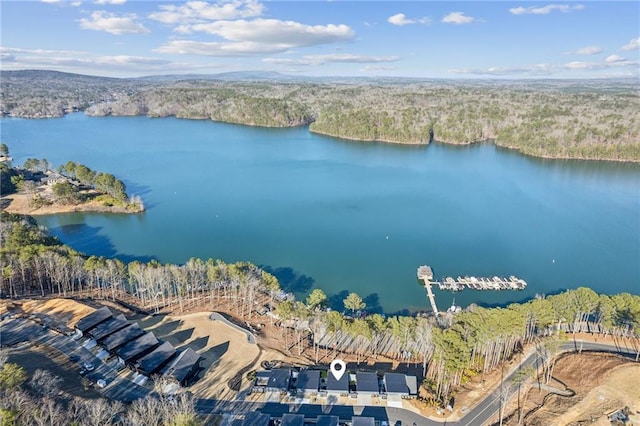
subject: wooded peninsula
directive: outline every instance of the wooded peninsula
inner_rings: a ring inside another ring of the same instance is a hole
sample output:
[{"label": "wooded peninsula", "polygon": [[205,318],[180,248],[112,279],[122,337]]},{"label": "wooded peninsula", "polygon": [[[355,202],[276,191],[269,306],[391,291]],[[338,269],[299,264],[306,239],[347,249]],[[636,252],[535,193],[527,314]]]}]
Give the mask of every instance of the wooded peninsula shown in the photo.
[{"label": "wooded peninsula", "polygon": [[67,112],[82,111],[91,116],[121,115],[171,116],[190,119],[202,119],[256,126],[281,127],[308,125],[310,131],[336,137],[361,141],[375,141],[410,144],[427,144],[433,141],[458,144],[492,141],[497,145],[537,157],[640,162],[640,104],[639,83],[634,79],[606,80],[429,80],[407,79],[308,79],[279,75],[171,76],[135,79],[120,79],[84,76],[47,71],[2,71],[0,111],[6,116],[34,118],[63,116]]},{"label": "wooded peninsula", "polygon": [[[112,174],[95,171],[82,164],[71,161],[55,169],[47,159],[28,158],[21,167],[12,167],[8,161],[0,162],[0,208],[10,213],[31,214],[52,214],[83,211],[110,213],[139,213],[146,210],[140,196],[127,196],[126,185]],[[0,142],[0,158],[8,158],[8,147]]]}]

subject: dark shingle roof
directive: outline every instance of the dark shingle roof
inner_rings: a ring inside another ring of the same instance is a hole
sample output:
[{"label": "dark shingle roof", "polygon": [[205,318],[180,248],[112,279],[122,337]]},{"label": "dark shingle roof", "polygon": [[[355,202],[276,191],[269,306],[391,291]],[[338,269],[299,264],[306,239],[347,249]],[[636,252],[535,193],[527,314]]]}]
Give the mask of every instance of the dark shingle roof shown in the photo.
[{"label": "dark shingle roof", "polygon": [[118,315],[120,316],[110,318],[101,323],[94,328],[89,331],[88,330],[88,334],[96,340],[100,340],[117,331],[129,325],[129,323],[123,314]]},{"label": "dark shingle roof", "polygon": [[393,393],[408,394],[409,390],[407,384],[406,377],[404,374],[396,373],[386,373],[384,376],[385,387],[387,393]]},{"label": "dark shingle roof", "polygon": [[304,415],[300,414],[285,413],[282,417],[281,422],[281,426],[304,426]]},{"label": "dark shingle roof", "polygon": [[164,376],[172,377],[181,383],[187,380],[191,374],[195,372],[194,370],[200,361],[200,357],[192,348],[187,348],[174,358],[162,371]]},{"label": "dark shingle roof", "polygon": [[113,316],[110,310],[106,307],[102,307],[80,319],[77,323],[75,327],[83,332],[87,331],[96,326],[102,322]]},{"label": "dark shingle roof", "polygon": [[337,416],[321,415],[317,417],[317,419],[316,426],[338,426],[339,424],[339,417]]},{"label": "dark shingle roof", "polygon": [[378,378],[376,373],[368,372],[356,372],[356,390],[358,393],[362,392],[379,393],[379,389]]},{"label": "dark shingle roof", "polygon": [[299,372],[296,384],[296,388],[300,390],[317,391],[319,390],[320,376],[320,370],[303,370]]},{"label": "dark shingle roof", "polygon": [[117,350],[116,349],[116,354],[126,362],[133,361],[149,352],[157,346],[160,343],[152,332],[149,332],[133,340],[132,340]]},{"label": "dark shingle roof", "polygon": [[327,379],[327,391],[341,392],[346,393],[349,391],[349,375],[346,371],[341,377],[340,380],[336,380],[336,378],[329,372]]},{"label": "dark shingle roof", "polygon": [[141,336],[145,333],[137,324],[132,324],[112,334],[105,338],[101,343],[108,351],[112,351],[116,349],[130,341]]},{"label": "dark shingle roof", "polygon": [[164,342],[152,351],[138,360],[137,367],[145,373],[151,375],[161,368],[163,364],[169,361],[176,353],[176,349],[168,342]]},{"label": "dark shingle roof", "polygon": [[375,426],[375,419],[372,417],[353,417],[352,420],[352,426]]},{"label": "dark shingle roof", "polygon": [[269,388],[288,389],[291,376],[291,370],[287,368],[281,368],[277,369],[272,369],[270,373],[269,380],[267,386]]}]

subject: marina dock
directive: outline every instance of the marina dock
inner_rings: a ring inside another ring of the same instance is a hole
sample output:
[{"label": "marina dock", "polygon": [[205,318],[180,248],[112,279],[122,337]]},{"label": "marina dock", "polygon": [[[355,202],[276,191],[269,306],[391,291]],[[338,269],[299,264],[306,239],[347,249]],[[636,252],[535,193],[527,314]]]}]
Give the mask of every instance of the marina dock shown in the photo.
[{"label": "marina dock", "polygon": [[434,280],[434,273],[430,266],[423,265],[418,268],[417,273],[417,277],[424,282],[425,288],[433,311],[435,315],[439,314],[435,301],[435,296],[432,290],[432,286],[437,285],[440,290],[458,292],[466,289],[477,290],[523,290],[527,285],[525,280],[512,276],[505,278],[496,276],[488,278],[469,276],[453,278],[451,277],[446,277],[441,281]]},{"label": "marina dock", "polygon": [[441,281],[435,281],[432,269],[428,266],[422,266],[418,268],[418,278],[431,285],[437,285],[440,290],[449,291],[461,291],[466,289],[477,290],[523,290],[527,285],[525,280],[512,276],[508,278],[495,276],[491,278],[479,278],[472,276],[467,276],[454,278],[450,277],[446,277]]}]

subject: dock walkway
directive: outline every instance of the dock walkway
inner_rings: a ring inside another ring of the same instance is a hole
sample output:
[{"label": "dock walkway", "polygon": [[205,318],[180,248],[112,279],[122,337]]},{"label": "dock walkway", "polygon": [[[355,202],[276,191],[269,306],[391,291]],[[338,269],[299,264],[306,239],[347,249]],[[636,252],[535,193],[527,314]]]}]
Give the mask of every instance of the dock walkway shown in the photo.
[{"label": "dock walkway", "polygon": [[508,278],[495,276],[491,278],[487,278],[470,276],[458,277],[454,279],[453,277],[446,277],[441,281],[435,281],[432,268],[428,266],[419,266],[417,274],[418,278],[424,281],[426,286],[437,285],[440,290],[451,291],[461,291],[466,289],[477,290],[523,290],[527,285],[526,281],[512,275]]}]

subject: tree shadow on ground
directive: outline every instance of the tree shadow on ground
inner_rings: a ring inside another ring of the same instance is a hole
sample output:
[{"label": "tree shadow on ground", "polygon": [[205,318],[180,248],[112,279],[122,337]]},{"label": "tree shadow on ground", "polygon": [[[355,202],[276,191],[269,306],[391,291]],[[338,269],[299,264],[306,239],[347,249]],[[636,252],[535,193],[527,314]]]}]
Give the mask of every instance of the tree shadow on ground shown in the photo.
[{"label": "tree shadow on ground", "polygon": [[299,293],[306,293],[310,291],[316,281],[313,278],[297,272],[291,267],[274,267],[267,265],[260,265],[260,268],[269,273],[275,276],[278,280],[282,289],[286,292]]}]

